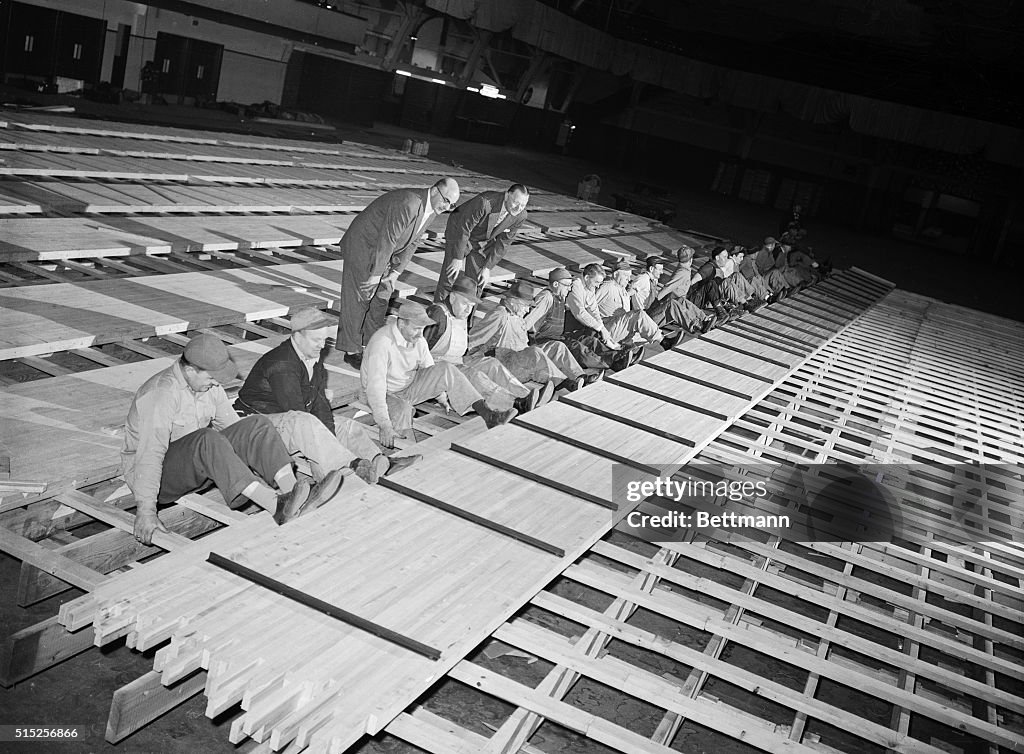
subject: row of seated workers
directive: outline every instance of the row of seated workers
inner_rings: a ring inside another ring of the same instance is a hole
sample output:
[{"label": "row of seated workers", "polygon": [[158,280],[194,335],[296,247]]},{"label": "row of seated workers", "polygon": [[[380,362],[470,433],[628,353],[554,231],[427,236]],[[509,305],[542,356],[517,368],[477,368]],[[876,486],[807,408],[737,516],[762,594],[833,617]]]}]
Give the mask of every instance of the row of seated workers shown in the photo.
[{"label": "row of seated workers", "polygon": [[[238,378],[239,370],[220,338],[206,333],[190,339],[177,361],[145,382],[134,395],[126,420],[121,470],[136,502],[135,537],[148,545],[165,528],[157,509],[213,483],[231,508],[254,502],[282,524],[335,498],[344,483],[357,488],[416,463],[421,456],[393,454],[396,439],[410,436],[416,405],[432,400],[462,416],[475,411],[491,428],[550,400],[557,389],[572,390],[639,361],[646,346],[673,347],[682,338],[705,332],[821,279],[825,273],[808,251],[793,245],[802,229],[789,227],[780,242],[771,237],[751,250],[735,244],[714,245],[698,251],[688,246],[634,264],[616,257],[609,268],[594,262],[575,274],[562,267],[551,270],[546,281],[516,280],[501,292],[497,305],[488,309],[481,296],[527,217],[528,189],[520,184],[480,194],[461,204],[456,180],[445,177],[428,188],[392,190],[375,199],[353,221],[342,240],[343,275],[338,313],[306,307],[291,312],[290,336],[258,359],[232,402],[223,386]],[[395,281],[409,262],[424,228],[435,215],[446,213],[445,254],[432,304],[406,300],[392,304]],[[325,359],[333,349],[343,353],[342,360],[359,371],[362,396],[376,425],[376,438],[365,423],[334,414],[328,397]]]}]

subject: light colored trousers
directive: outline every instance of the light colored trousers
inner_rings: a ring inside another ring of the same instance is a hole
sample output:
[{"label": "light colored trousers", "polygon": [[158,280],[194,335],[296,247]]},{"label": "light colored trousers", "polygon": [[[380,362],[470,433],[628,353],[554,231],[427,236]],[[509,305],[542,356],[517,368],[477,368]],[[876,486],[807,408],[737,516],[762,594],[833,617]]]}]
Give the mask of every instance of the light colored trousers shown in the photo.
[{"label": "light colored trousers", "polygon": [[333,434],[320,420],[308,412],[290,411],[265,415],[277,430],[286,448],[291,455],[300,455],[308,461],[315,481],[319,482],[332,470],[348,467],[355,458],[371,460],[382,452],[372,439],[366,427],[360,423],[343,417],[335,417],[337,435]]},{"label": "light colored trousers", "polygon": [[646,341],[656,341],[662,339],[660,329],[651,317],[644,311],[638,310],[636,311],[622,312],[603,319],[603,323],[609,332],[611,339],[617,342],[622,342],[637,334]]},{"label": "light colored trousers", "polygon": [[400,433],[412,427],[412,420],[415,405],[436,398],[445,392],[453,409],[460,415],[468,413],[474,404],[484,398],[456,364],[441,361],[430,367],[417,370],[411,384],[399,392],[387,394],[388,411],[394,428]]},{"label": "light colored trousers", "polygon": [[559,383],[566,379],[574,380],[585,372],[566,345],[560,341],[547,341],[516,351],[505,348],[495,348],[495,355],[518,380],[525,382],[529,381],[541,383],[552,382]]}]

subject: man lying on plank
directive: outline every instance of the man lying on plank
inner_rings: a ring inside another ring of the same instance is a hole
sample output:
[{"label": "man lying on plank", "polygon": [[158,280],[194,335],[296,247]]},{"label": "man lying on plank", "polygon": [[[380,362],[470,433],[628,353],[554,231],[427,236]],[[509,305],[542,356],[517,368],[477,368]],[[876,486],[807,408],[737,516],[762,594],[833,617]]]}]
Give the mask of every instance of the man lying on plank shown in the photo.
[{"label": "man lying on plank", "polygon": [[424,328],[434,323],[422,305],[409,301],[401,304],[396,317],[389,317],[385,325],[372,336],[366,348],[360,374],[362,390],[379,429],[381,445],[392,448],[396,437],[404,437],[411,428],[415,405],[436,398],[462,415],[473,410],[483,418],[488,427],[506,423],[516,415],[516,410],[496,411],[489,407],[483,397],[455,364],[445,361],[435,363],[423,335]]},{"label": "man lying on plank", "polygon": [[167,531],[157,515],[157,505],[168,504],[212,481],[232,508],[250,500],[273,514],[279,525],[332,499],[342,481],[340,472],[328,473],[311,496],[308,484],[296,480],[288,450],[271,421],[265,416],[238,417],[220,383],[234,379],[239,371],[221,341],[213,335],[199,335],[190,340],[179,360],[150,378],[136,392],[128,413],[122,456],[122,473],[137,502],[134,532],[137,540],[150,545],[154,531]]},{"label": "man lying on plank", "polygon": [[454,280],[448,294],[442,301],[427,308],[427,313],[434,322],[424,329],[424,336],[434,360],[452,362],[466,376],[492,409],[501,412],[515,407],[521,412],[536,406],[537,402],[531,390],[496,358],[478,351],[470,354],[469,317],[474,307],[480,303],[476,282],[464,274]]},{"label": "man lying on plank", "polygon": [[233,407],[242,415],[265,414],[277,429],[290,453],[303,455],[310,463],[314,478],[321,479],[332,469],[351,467],[362,480],[373,485],[380,476],[395,472],[414,463],[421,456],[412,456],[390,459],[380,451],[363,424],[344,417],[335,418],[326,395],[327,373],[324,363],[326,342],[337,323],[337,318],[311,307],[304,307],[294,312],[290,318],[291,336],[276,347],[261,356],[249,373]]}]

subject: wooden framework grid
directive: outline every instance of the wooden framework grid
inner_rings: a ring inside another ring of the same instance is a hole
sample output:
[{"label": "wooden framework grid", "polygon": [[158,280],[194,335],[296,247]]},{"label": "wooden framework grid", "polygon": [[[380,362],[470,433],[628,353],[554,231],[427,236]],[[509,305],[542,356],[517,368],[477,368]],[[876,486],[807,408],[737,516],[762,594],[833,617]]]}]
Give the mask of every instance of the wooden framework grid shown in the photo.
[{"label": "wooden framework grid", "polygon": [[[1019,534],[1024,498],[1021,392],[1023,326],[896,291],[833,339],[697,455],[683,473],[711,464],[742,477],[752,467],[805,467],[809,464],[900,464],[887,487],[906,510],[904,524],[890,542],[800,541],[777,530],[756,533],[711,529],[682,531],[678,541],[651,545],[623,524],[562,575],[577,588],[605,596],[604,610],[554,584],[531,600],[531,608],[502,627],[492,638],[554,665],[533,689],[475,661],[459,663],[449,677],[516,706],[492,736],[481,735],[439,717],[425,705],[411,709],[387,727],[390,733],[434,753],[539,751],[530,739],[546,719],[617,751],[646,753],[681,750],[897,752],[1007,752],[1024,750],[1024,553]],[[576,684],[602,684],[625,704],[639,701],[663,712],[651,735],[643,736],[563,701]],[[963,470],[925,488],[904,486],[905,475],[925,464],[970,464],[982,482],[967,493],[967,514],[955,492]],[[791,513],[807,502],[804,490],[779,481],[749,513]],[[572,623],[572,638],[551,628],[551,615]],[[651,657],[677,666],[657,676]],[[649,499],[640,510],[664,514],[663,505]],[[724,329],[749,331],[749,322]]]}]

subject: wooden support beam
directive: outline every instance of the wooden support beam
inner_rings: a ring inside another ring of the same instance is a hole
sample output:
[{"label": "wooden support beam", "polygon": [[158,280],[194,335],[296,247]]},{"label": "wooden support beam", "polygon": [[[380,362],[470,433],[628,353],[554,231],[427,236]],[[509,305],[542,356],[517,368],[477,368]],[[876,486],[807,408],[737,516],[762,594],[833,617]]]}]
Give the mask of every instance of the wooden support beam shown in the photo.
[{"label": "wooden support beam", "polygon": [[173,357],[172,353],[148,346],[139,341],[131,340],[124,340],[117,343],[118,346],[150,358],[164,358]]},{"label": "wooden support beam", "polygon": [[36,356],[21,356],[15,360],[51,376],[62,376],[75,374],[74,370],[68,368],[42,357]]},{"label": "wooden support beam", "polygon": [[16,632],[5,639],[0,648],[0,686],[9,687],[84,651],[93,646],[93,632],[87,627],[71,633],[58,622],[56,615],[39,623]]},{"label": "wooden support beam", "polygon": [[114,691],[107,723],[105,738],[110,744],[116,744],[162,715],[200,693],[206,685],[206,672],[200,670],[170,687],[165,687],[161,682],[161,673],[152,671]]},{"label": "wooden support beam", "polygon": [[[128,533],[134,533],[134,516],[108,503],[97,500],[88,495],[77,490],[73,490],[60,494],[57,498],[64,504],[109,525]],[[152,540],[154,544],[166,550],[174,550],[188,545],[189,541],[186,537],[170,532],[158,531],[154,532]]]},{"label": "wooden support beam", "polygon": [[[118,529],[109,529],[81,539],[76,539],[53,551],[104,574],[109,574],[129,564],[159,553],[161,549],[155,546],[146,546],[137,541],[132,534]],[[28,564],[23,563],[18,588],[18,604],[24,607],[63,592],[69,588],[64,582]],[[191,511],[179,504],[161,512],[160,519],[170,531],[190,539],[217,528],[220,520]]]},{"label": "wooden support beam", "polygon": [[97,348],[91,347],[86,347],[73,350],[72,353],[102,366],[120,366],[126,363],[107,354]]},{"label": "wooden support beam", "polygon": [[0,549],[13,557],[28,563],[69,583],[86,591],[90,591],[104,581],[107,577],[62,555],[0,527]]}]

